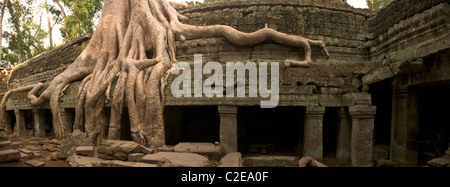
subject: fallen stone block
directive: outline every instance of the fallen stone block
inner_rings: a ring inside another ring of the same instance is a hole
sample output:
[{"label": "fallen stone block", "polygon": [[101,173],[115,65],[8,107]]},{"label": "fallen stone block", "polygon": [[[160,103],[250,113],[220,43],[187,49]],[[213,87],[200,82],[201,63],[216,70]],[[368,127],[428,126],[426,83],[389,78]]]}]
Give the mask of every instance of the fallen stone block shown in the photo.
[{"label": "fallen stone block", "polygon": [[226,155],[220,160],[220,165],[219,163],[218,167],[242,167],[242,157],[241,153],[237,152],[233,152],[235,153],[230,153]]},{"label": "fallen stone block", "polygon": [[138,162],[146,155],[143,153],[131,153],[133,154],[129,154],[128,157],[128,161],[137,162]]},{"label": "fallen stone block", "polygon": [[45,163],[37,160],[29,160],[24,163],[26,164],[33,167],[44,167],[45,165]]},{"label": "fallen stone block", "polygon": [[39,145],[28,145],[23,147],[25,148],[23,149],[27,149],[31,151],[37,151],[41,150],[41,146]]},{"label": "fallen stone block", "polygon": [[161,147],[157,149],[157,152],[174,152],[174,146],[163,146],[165,147]]},{"label": "fallen stone block", "polygon": [[14,149],[18,149],[23,147],[23,144],[20,142],[12,142],[11,148]]},{"label": "fallen stone block", "polygon": [[53,144],[49,143],[51,144],[46,144],[41,147],[41,149],[47,151],[51,152],[55,152],[58,151],[59,153],[60,147],[57,145]]},{"label": "fallen stone block", "polygon": [[42,157],[42,154],[38,152],[33,152],[33,156],[34,158],[38,157]]},{"label": "fallen stone block", "polygon": [[21,155],[20,156],[20,152],[17,150],[10,149],[8,150],[1,150],[0,153],[0,163],[6,162],[10,162],[19,160]]},{"label": "fallen stone block", "polygon": [[9,141],[0,141],[0,150],[7,150],[12,148],[12,143]]},{"label": "fallen stone block", "polygon": [[108,160],[110,161],[102,162],[101,162],[99,166],[102,167],[157,167],[157,165],[153,164],[144,163],[140,162],[131,162],[116,160]]},{"label": "fallen stone block", "polygon": [[86,156],[88,156],[93,157],[94,155],[94,147],[92,146],[80,146],[78,147],[77,147],[75,152],[76,152],[77,155]]},{"label": "fallen stone block", "polygon": [[220,145],[216,145],[212,143],[198,143],[184,142],[177,144],[174,148],[174,152],[187,153],[194,153],[206,156],[211,160],[217,160],[217,161],[221,159],[221,152]]},{"label": "fallen stone block", "polygon": [[27,160],[32,158],[32,156],[24,153],[20,152],[20,159],[25,160]]},{"label": "fallen stone block", "polygon": [[299,158],[294,156],[273,156],[262,155],[258,156],[252,156],[243,158],[243,165],[246,167],[297,167],[298,165]]},{"label": "fallen stone block", "polygon": [[30,156],[31,157],[35,156],[34,155],[34,152],[30,150],[21,148],[17,150],[19,151]]},{"label": "fallen stone block", "polygon": [[71,167],[92,167],[101,166],[99,165],[103,162],[106,162],[106,160],[101,159],[94,157],[81,156],[74,154],[66,159]]},{"label": "fallen stone block", "polygon": [[152,164],[157,164],[158,166],[162,166],[166,162],[170,162],[170,166],[175,167],[207,167],[211,166],[211,162],[204,156],[198,154],[192,153],[188,153],[168,152],[157,152],[159,153],[145,155],[141,160],[141,162]]},{"label": "fallen stone block", "polygon": [[450,159],[448,159],[444,157],[440,158],[436,158],[431,160],[426,163],[429,165],[435,167],[445,167],[450,165]]},{"label": "fallen stone block", "polygon": [[153,152],[153,150],[145,147],[133,141],[113,140],[111,140],[103,139],[100,144],[98,148],[98,157],[103,159],[114,160],[120,160],[124,161],[128,160],[128,155],[134,153],[140,153],[149,154]]}]

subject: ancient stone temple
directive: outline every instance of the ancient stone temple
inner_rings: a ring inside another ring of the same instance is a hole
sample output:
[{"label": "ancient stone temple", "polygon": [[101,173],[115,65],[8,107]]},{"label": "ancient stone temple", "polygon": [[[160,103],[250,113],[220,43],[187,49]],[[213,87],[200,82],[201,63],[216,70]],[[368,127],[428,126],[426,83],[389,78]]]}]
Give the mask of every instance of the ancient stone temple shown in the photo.
[{"label": "ancient stone temple", "polygon": [[[252,86],[248,78],[242,82],[232,78],[235,93],[241,86],[245,88],[246,97],[220,97],[194,96],[196,80],[191,79],[192,97],[174,97],[171,87],[180,74],[170,74],[164,92],[164,124],[165,142],[168,147],[177,145],[190,146],[186,142],[203,142],[216,143],[222,156],[239,152],[242,156],[244,166],[273,166],[262,157],[271,157],[278,161],[275,166],[288,166],[302,157],[310,157],[329,166],[351,166],[360,167],[385,165],[404,166],[422,166],[432,159],[445,156],[450,139],[450,86],[450,5],[448,0],[395,0],[376,14],[364,9],[355,9],[342,0],[205,0],[205,2],[178,9],[179,13],[189,18],[183,22],[193,25],[227,25],[244,32],[253,32],[266,27],[285,33],[325,42],[329,57],[319,47],[311,46],[311,64],[298,67],[283,67],[284,59],[304,60],[306,53],[301,49],[269,41],[250,46],[238,46],[221,37],[176,41],[176,57],[179,62],[186,62],[190,65],[192,74],[208,62],[219,62],[224,68],[227,62],[255,63],[280,64],[278,74],[279,92],[277,106],[273,108],[261,108],[261,101],[271,100],[259,91],[255,97],[248,96]],[[18,66],[11,72],[7,85],[8,90],[42,82],[46,85],[69,66],[79,55],[92,38],[88,35],[33,58]],[[52,136],[52,118],[48,103],[38,107],[33,107],[27,97],[28,92],[13,93],[6,102],[7,130],[21,137],[30,129],[36,137]],[[61,114],[67,134],[72,132],[75,115],[75,104],[80,80],[67,86],[62,93],[60,99]],[[120,140],[132,140],[128,112],[124,109],[120,134]],[[229,77],[223,70],[223,85],[214,84],[209,86],[227,89],[225,82]],[[110,104],[105,104],[104,121],[110,120]],[[266,69],[268,84],[275,76],[271,68]],[[205,83],[212,73],[202,73],[200,84]],[[201,53],[201,66],[195,66],[194,57]],[[102,129],[101,138],[108,139],[108,126]]]}]

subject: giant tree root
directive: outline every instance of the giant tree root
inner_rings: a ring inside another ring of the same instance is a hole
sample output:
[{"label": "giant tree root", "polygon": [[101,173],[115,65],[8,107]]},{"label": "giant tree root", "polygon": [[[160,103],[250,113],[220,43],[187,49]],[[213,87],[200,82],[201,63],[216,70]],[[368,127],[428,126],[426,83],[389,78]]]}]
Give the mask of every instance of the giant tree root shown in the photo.
[{"label": "giant tree root", "polygon": [[[308,65],[311,61],[311,46],[320,47],[328,57],[324,41],[312,40],[298,36],[281,33],[267,27],[252,33],[244,33],[225,25],[197,26],[183,24],[178,19],[187,19],[177,12],[170,3],[165,0],[105,0],[100,20],[89,44],[76,60],[63,72],[54,79],[38,98],[37,93],[43,86],[37,84],[27,96],[36,107],[49,99],[53,117],[53,124],[55,128],[56,138],[64,138],[64,127],[61,121],[59,98],[65,86],[73,82],[83,80],[79,87],[76,104],[76,114],[77,118],[74,124],[74,129],[84,129],[88,135],[91,142],[96,144],[105,125],[102,115],[105,103],[111,103],[111,116],[109,124],[109,139],[120,139],[122,112],[126,102],[128,110],[131,132],[134,141],[148,147],[159,147],[165,144],[163,115],[164,101],[164,90],[169,69],[176,61],[175,39],[180,41],[212,37],[224,37],[233,44],[243,46],[249,46],[258,44],[267,40],[294,47],[302,47],[305,51],[305,60],[301,61],[286,59],[283,66],[287,67]],[[115,82],[115,89],[110,88]]]},{"label": "giant tree root", "polygon": [[6,107],[6,103],[9,98],[10,95],[16,93],[28,91],[32,90],[35,86],[36,85],[31,85],[29,86],[28,86],[12,89],[6,92],[1,101],[0,106],[0,132],[5,132],[9,133],[11,128],[12,127],[8,127],[6,123],[7,116]]}]

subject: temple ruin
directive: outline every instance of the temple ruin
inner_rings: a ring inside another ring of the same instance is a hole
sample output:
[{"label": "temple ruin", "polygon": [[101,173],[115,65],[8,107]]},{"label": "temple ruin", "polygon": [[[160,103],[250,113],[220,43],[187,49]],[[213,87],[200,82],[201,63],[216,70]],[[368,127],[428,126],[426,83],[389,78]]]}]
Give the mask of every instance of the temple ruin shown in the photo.
[{"label": "temple ruin", "polygon": [[[365,9],[355,9],[342,0],[205,0],[205,2],[177,8],[179,13],[189,18],[181,22],[192,25],[227,25],[244,32],[254,32],[267,27],[283,33],[301,36],[325,42],[329,57],[318,46],[311,46],[311,63],[307,66],[279,68],[279,102],[277,108],[265,109],[260,108],[261,97],[187,97],[175,98],[169,88],[176,75],[169,75],[164,93],[164,130],[166,146],[160,149],[170,149],[177,145],[189,146],[204,143],[220,153],[219,160],[228,154],[240,153],[242,163],[234,166],[271,166],[259,160],[261,155],[280,158],[276,166],[298,166],[298,159],[308,157],[330,166],[372,167],[385,164],[395,166],[425,166],[432,158],[449,157],[450,129],[450,96],[450,4],[448,0],[396,0],[375,14]],[[202,54],[204,63],[214,61],[224,65],[228,62],[283,63],[285,59],[304,60],[306,55],[302,49],[268,41],[250,46],[233,45],[224,36],[180,41],[176,41],[176,59],[180,62],[194,63],[194,54]],[[92,36],[87,35],[33,58],[14,68],[11,72],[4,70],[0,89],[3,95],[9,90],[44,82],[44,88],[76,59],[88,44]],[[11,94],[6,103],[6,131],[20,137],[30,130],[35,137],[54,137],[51,112],[48,102],[38,107],[32,106],[27,96],[28,91]],[[68,85],[63,91],[59,100],[63,125],[66,133],[72,133],[74,129],[76,99],[82,79]],[[119,140],[133,141],[130,126],[128,110],[123,109]],[[111,103],[106,103],[102,115],[107,125],[111,114]],[[108,139],[109,126],[101,128],[100,139]],[[111,139],[97,146],[115,144]],[[247,92],[249,83],[245,82]]]}]

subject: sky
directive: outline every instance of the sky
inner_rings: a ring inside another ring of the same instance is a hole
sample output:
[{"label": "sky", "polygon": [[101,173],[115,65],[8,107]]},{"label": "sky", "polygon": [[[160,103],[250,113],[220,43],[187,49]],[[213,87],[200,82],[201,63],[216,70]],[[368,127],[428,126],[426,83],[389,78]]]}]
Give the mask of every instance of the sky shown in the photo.
[{"label": "sky", "polygon": [[368,8],[366,1],[367,0],[347,0],[347,3],[356,8]]}]

